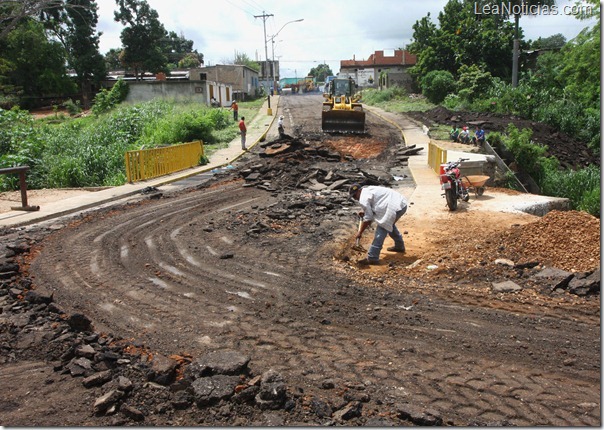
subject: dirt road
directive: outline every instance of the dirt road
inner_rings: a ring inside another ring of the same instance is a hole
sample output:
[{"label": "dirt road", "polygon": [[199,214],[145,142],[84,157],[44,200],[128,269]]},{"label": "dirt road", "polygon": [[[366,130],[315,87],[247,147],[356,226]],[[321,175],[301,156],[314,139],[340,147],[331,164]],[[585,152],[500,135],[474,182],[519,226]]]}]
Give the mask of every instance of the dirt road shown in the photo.
[{"label": "dirt road", "polygon": [[[495,235],[539,221],[531,215],[480,212],[449,214],[442,204],[435,206],[433,218],[413,216],[413,205],[401,223],[409,250],[404,256],[387,253],[384,264],[364,270],[356,266],[349,245],[355,229],[354,208],[339,190],[321,193],[291,185],[297,174],[318,171],[388,171],[394,167],[392,153],[403,144],[396,129],[368,114],[368,137],[328,136],[320,134],[320,95],[281,97],[287,133],[305,144],[304,150],[266,161],[258,147],[241,162],[236,171],[216,179],[205,188],[190,190],[94,213],[48,236],[35,251],[28,271],[34,283],[54,293],[54,300],[68,312],[88,315],[97,331],[125,338],[159,354],[197,357],[209,351],[229,349],[248,354],[253,375],[273,369],[283,376],[295,402],[288,410],[249,412],[249,417],[222,402],[215,407],[159,410],[135,405],[146,414],[146,425],[280,424],[412,425],[416,424],[600,426],[600,335],[599,298],[582,298],[565,294],[548,295],[531,288],[518,293],[498,294],[489,289],[492,282],[517,276],[517,271],[497,269],[490,259],[500,246]],[[90,415],[91,390],[70,386],[83,394],[69,397],[74,406],[57,412],[63,423],[112,424],[111,417]],[[44,419],[5,405],[22,403],[17,390],[14,398],[2,397],[2,425],[44,424]],[[270,167],[256,187],[243,179],[240,172],[262,163]],[[443,270],[447,262],[436,254],[447,245],[451,260],[460,263],[454,270]],[[340,161],[326,160],[313,144],[345,155]],[[479,246],[485,274],[471,265],[475,246]],[[59,392],[36,397],[34,402],[62,402]],[[336,414],[352,404],[359,405],[359,414]],[[404,193],[412,194],[414,184],[408,179],[399,184]],[[4,363],[0,383],[10,380]],[[442,270],[425,269],[429,262],[436,262]],[[448,231],[442,223],[458,223]]]}]

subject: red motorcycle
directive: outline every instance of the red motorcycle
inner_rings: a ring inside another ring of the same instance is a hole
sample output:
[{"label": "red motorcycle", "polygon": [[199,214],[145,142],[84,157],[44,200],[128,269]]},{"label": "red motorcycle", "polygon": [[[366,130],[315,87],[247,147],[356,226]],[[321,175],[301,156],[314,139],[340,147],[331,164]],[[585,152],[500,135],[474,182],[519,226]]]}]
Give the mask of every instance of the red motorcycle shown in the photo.
[{"label": "red motorcycle", "polygon": [[460,158],[460,160],[449,162],[441,166],[441,172],[440,177],[441,189],[444,190],[444,195],[446,199],[447,205],[450,211],[456,211],[458,204],[458,198],[466,203],[469,199],[469,195],[468,188],[464,186],[461,176],[460,168],[459,167],[463,161],[468,161],[469,159]]}]

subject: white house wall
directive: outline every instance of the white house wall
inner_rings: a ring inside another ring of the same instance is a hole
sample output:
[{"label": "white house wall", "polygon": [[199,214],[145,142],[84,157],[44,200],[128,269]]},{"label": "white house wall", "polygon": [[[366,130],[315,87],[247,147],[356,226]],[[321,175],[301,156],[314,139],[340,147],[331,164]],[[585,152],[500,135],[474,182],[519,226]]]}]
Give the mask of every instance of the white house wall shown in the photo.
[{"label": "white house wall", "polygon": [[232,86],[209,81],[141,81],[137,82],[128,82],[129,90],[126,102],[135,103],[150,101],[154,99],[162,99],[180,101],[194,101],[208,105],[210,104],[210,85],[213,85],[214,96],[224,106],[229,106],[232,98]]}]

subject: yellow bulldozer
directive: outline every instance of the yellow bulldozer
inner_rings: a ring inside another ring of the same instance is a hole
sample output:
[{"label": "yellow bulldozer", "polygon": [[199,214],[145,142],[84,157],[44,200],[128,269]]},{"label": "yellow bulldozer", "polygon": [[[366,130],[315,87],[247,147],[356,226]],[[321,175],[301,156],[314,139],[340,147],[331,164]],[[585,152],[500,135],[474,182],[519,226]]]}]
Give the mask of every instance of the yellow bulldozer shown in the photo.
[{"label": "yellow bulldozer", "polygon": [[323,96],[324,96],[322,116],[322,131],[328,133],[365,133],[365,113],[359,100],[355,95],[356,84],[351,78],[336,78],[327,83]]}]

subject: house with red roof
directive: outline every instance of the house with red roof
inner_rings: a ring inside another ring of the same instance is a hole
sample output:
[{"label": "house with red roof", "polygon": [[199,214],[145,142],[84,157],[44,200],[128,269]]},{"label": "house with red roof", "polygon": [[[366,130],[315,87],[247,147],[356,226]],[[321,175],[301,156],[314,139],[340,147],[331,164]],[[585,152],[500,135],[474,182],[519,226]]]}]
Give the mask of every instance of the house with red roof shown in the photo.
[{"label": "house with red roof", "polygon": [[400,86],[406,88],[410,91],[413,91],[413,80],[408,72],[408,68],[416,64],[417,60],[416,55],[412,54],[405,50],[376,51],[366,60],[356,60],[353,56],[353,60],[341,60],[338,77],[350,77],[354,79],[358,86],[364,88],[372,87],[375,88],[386,88],[394,86]]}]

